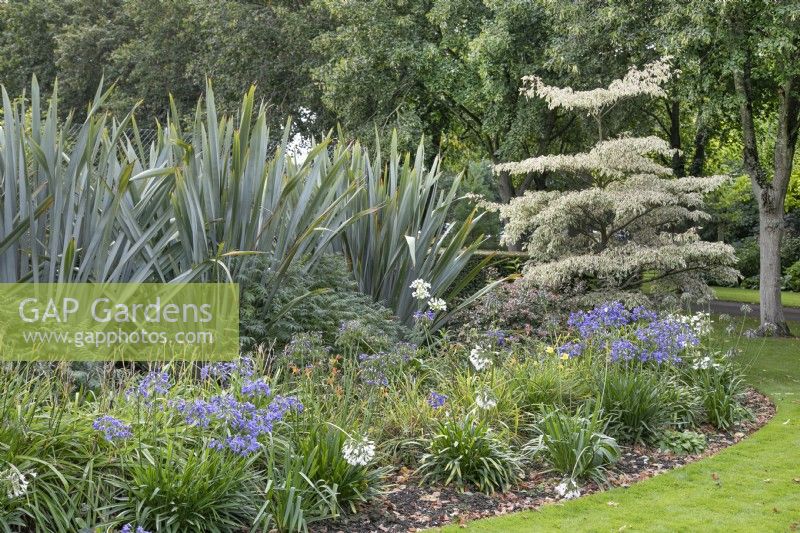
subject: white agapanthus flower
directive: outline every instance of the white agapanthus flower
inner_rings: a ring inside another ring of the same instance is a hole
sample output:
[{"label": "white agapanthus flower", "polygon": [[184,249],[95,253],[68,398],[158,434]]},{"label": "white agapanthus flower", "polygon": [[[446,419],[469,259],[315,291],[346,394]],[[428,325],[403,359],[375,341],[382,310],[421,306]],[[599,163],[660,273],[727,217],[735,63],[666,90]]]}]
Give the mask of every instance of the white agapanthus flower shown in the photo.
[{"label": "white agapanthus flower", "polygon": [[[13,465],[10,465],[9,468],[0,473],[0,481],[7,485],[6,490],[8,500],[26,496],[30,482],[26,476],[26,475]],[[28,475],[32,478],[36,478],[36,473],[31,471]]]},{"label": "white agapanthus flower", "polygon": [[706,356],[696,361],[691,367],[695,369],[701,369],[718,368],[721,366],[715,362],[711,357]]},{"label": "white agapanthus flower", "polygon": [[476,345],[470,352],[469,360],[476,371],[481,371],[491,366],[492,360],[489,354],[483,347]]},{"label": "white agapanthus flower", "polygon": [[439,298],[432,298],[428,301],[428,305],[431,310],[435,312],[445,312],[447,309],[447,304],[443,299]]},{"label": "white agapanthus flower", "polygon": [[430,292],[431,284],[422,279],[417,279],[411,283],[409,287],[414,291],[412,294],[413,297],[418,300],[426,300],[431,296]]},{"label": "white agapanthus flower", "polygon": [[480,391],[476,394],[475,402],[478,407],[483,410],[488,410],[492,409],[497,406],[497,400],[491,390],[485,388]]},{"label": "white agapanthus flower", "polygon": [[568,478],[564,478],[555,488],[555,492],[563,499],[567,500],[576,498],[580,496],[580,488],[575,480]]},{"label": "white agapanthus flower", "polygon": [[342,454],[346,462],[353,466],[365,466],[375,457],[375,443],[365,437],[360,439],[349,438],[342,447]]},{"label": "white agapanthus flower", "polygon": [[699,337],[704,337],[708,335],[712,332],[712,321],[710,313],[704,312],[698,312],[690,316],[682,315],[672,315],[669,317],[676,321],[686,324],[691,329],[693,333]]}]

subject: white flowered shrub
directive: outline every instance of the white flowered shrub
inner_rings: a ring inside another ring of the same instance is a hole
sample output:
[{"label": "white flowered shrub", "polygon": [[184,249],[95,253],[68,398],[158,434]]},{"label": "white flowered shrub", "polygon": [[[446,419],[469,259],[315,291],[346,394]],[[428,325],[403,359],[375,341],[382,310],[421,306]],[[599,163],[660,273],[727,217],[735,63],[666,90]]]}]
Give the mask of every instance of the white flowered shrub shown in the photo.
[{"label": "white flowered shrub", "polygon": [[493,171],[515,174],[546,173],[574,176],[590,181],[589,187],[579,190],[534,191],[513,199],[509,204],[481,203],[486,207],[497,210],[505,224],[501,242],[506,245],[519,244],[532,256],[524,271],[525,277],[541,287],[560,291],[585,286],[606,298],[623,298],[625,293],[637,292],[648,281],[656,293],[676,292],[697,298],[710,296],[705,277],[734,282],[736,278],[734,249],[726,244],[701,240],[696,228],[710,216],[703,211],[705,195],[722,185],[728,178],[724,176],[702,177],[674,177],[672,169],[657,160],[671,158],[675,152],[666,141],[654,136],[604,138],[603,117],[620,100],[636,96],[664,97],[663,86],[672,76],[667,59],[648,64],[641,70],[632,68],[624,78],[613,81],[608,87],[584,91],[547,86],[539,77],[525,77],[526,96],[544,98],[550,107],[584,111],[597,121],[599,142],[586,153],[548,155],[496,165]]}]

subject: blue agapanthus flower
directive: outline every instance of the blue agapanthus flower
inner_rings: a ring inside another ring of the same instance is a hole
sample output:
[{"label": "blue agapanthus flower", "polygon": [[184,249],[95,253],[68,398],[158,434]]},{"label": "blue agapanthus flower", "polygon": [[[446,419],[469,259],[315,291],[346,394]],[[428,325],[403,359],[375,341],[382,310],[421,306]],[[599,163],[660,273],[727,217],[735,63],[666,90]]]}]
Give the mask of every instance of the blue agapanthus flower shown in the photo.
[{"label": "blue agapanthus flower", "polygon": [[226,435],[224,439],[213,438],[210,442],[210,446],[215,449],[227,449],[240,455],[246,455],[258,449],[258,437],[272,432],[275,423],[283,419],[289,411],[301,412],[304,405],[294,396],[275,396],[266,408],[258,407],[250,401],[241,401],[229,394],[215,395],[207,400],[195,399],[190,401],[180,400],[171,403],[175,410],[184,417],[187,424],[208,429],[216,433]]},{"label": "blue agapanthus flower", "polygon": [[609,328],[618,328],[630,324],[632,320],[631,312],[627,310],[621,302],[615,301],[596,307],[590,311],[580,311],[571,314],[568,320],[568,325],[578,330],[582,338],[587,339],[596,333],[601,332]]},{"label": "blue agapanthus flower", "polygon": [[108,415],[104,415],[96,419],[93,423],[93,429],[94,429],[103,433],[106,440],[110,442],[130,438],[132,435],[132,430],[131,426],[112,416]]},{"label": "blue agapanthus flower", "polygon": [[428,405],[434,409],[438,409],[444,406],[448,398],[446,395],[438,393],[435,391],[431,391],[428,396],[427,401]]},{"label": "blue agapanthus flower", "polygon": [[435,318],[435,313],[430,309],[426,311],[417,311],[413,313],[413,318],[418,322],[422,321],[423,322],[432,322]]},{"label": "blue agapanthus flower", "polygon": [[134,524],[128,523],[121,528],[120,533],[151,533],[140,526],[135,526],[134,530]]},{"label": "blue agapanthus flower", "polygon": [[135,389],[131,389],[126,392],[126,396],[136,395],[146,400],[151,400],[156,396],[166,394],[172,386],[169,379],[169,374],[165,371],[151,371],[143,378]]},{"label": "blue agapanthus flower", "polygon": [[636,344],[625,338],[612,341],[611,346],[611,360],[616,361],[620,360],[629,361],[636,359],[640,356],[640,349]]},{"label": "blue agapanthus flower", "polygon": [[557,352],[561,355],[565,355],[571,358],[579,357],[584,352],[585,346],[582,342],[576,341],[570,341],[557,348]]}]

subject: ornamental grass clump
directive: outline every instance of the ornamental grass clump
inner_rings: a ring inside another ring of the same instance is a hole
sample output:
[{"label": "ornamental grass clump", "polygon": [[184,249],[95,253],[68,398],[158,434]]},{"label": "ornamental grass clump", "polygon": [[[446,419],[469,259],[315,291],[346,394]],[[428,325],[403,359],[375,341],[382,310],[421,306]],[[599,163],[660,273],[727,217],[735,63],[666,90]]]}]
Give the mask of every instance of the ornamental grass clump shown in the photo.
[{"label": "ornamental grass clump", "polygon": [[132,455],[120,461],[120,473],[109,478],[109,482],[118,495],[106,511],[120,523],[134,522],[148,529],[167,532],[200,531],[229,531],[237,528],[242,524],[266,525],[265,517],[257,518],[262,496],[262,486],[265,481],[253,466],[254,457],[243,458],[233,454],[222,454],[209,448],[197,450],[174,441],[162,446],[142,446],[132,450]]},{"label": "ornamental grass clump", "polygon": [[612,368],[599,377],[597,388],[599,397],[598,401],[609,420],[607,431],[620,442],[634,444],[651,444],[659,436],[662,429],[669,425],[672,420],[670,406],[665,403],[669,390],[674,386],[669,377],[648,369]]},{"label": "ornamental grass clump", "polygon": [[620,456],[620,451],[615,439],[605,434],[603,422],[598,411],[586,415],[580,407],[573,416],[558,409],[548,408],[542,412],[540,420],[534,425],[534,432],[539,434],[525,446],[526,455],[539,456],[557,472],[563,475],[577,486],[577,481],[589,479],[598,483],[606,483],[606,467],[616,462]]},{"label": "ornamental grass clump", "polygon": [[376,448],[374,442],[364,437],[351,438],[341,429],[331,424],[319,423],[308,428],[297,443],[297,452],[305,461],[303,471],[310,481],[316,485],[327,486],[339,511],[356,512],[356,504],[367,501],[381,493],[385,487],[384,479],[388,469],[374,467]]},{"label": "ornamental grass clump", "polygon": [[707,421],[717,428],[728,430],[737,423],[753,416],[741,403],[746,387],[742,373],[732,362],[729,356],[717,356],[713,354],[699,359],[692,365],[686,369],[685,378],[694,388],[697,392]]},{"label": "ornamental grass clump", "polygon": [[522,460],[489,426],[484,419],[471,413],[461,417],[448,417],[437,424],[434,436],[429,440],[427,452],[422,458],[418,471],[424,483],[441,483],[447,486],[452,484],[460,490],[466,490],[473,486],[483,492],[490,493],[506,491],[518,482],[522,475]]}]

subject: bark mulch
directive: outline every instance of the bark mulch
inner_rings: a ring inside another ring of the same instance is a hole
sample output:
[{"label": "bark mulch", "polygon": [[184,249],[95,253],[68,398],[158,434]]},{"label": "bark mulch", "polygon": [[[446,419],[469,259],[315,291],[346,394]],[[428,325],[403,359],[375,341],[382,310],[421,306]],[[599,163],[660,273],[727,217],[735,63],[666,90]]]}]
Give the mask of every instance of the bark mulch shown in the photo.
[{"label": "bark mulch", "polygon": [[[393,475],[388,492],[370,503],[361,506],[356,514],[311,524],[310,530],[316,533],[409,532],[451,524],[463,524],[468,521],[518,511],[537,508],[545,504],[562,501],[554,487],[561,482],[561,476],[531,470],[522,482],[511,491],[490,495],[470,491],[460,492],[452,488],[437,486],[421,486],[411,470],[402,468]],[[743,403],[754,414],[753,419],[742,422],[730,431],[724,431],[708,426],[699,429],[707,436],[708,446],[701,455],[679,455],[643,447],[623,447],[621,460],[609,469],[608,483],[613,487],[626,487],[634,483],[712,455],[722,449],[738,442],[767,423],[775,413],[775,406],[767,397],[753,390],[749,390]],[[604,488],[590,483],[581,487],[582,496]]]}]

